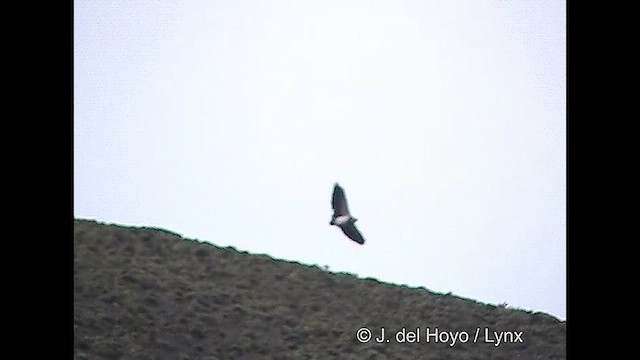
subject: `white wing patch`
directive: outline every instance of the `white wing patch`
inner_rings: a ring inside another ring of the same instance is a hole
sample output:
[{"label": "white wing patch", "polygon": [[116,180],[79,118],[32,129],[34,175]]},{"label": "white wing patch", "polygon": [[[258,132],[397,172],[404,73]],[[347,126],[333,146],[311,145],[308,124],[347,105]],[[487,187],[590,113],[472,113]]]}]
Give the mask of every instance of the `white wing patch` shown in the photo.
[{"label": "white wing patch", "polygon": [[346,215],[339,215],[341,216],[337,216],[334,221],[337,225],[341,225],[348,222],[350,218],[350,216]]}]

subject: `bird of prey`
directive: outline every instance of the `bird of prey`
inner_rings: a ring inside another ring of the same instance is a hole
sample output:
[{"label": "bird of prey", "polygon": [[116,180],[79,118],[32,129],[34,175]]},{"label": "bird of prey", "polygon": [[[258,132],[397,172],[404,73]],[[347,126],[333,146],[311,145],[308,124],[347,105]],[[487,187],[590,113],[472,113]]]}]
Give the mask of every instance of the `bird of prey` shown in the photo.
[{"label": "bird of prey", "polygon": [[352,240],[360,244],[364,244],[365,240],[361,234],[355,226],[355,222],[358,220],[349,213],[347,202],[343,188],[337,183],[335,182],[332,199],[332,205],[334,212],[330,224],[340,227],[344,234]]}]

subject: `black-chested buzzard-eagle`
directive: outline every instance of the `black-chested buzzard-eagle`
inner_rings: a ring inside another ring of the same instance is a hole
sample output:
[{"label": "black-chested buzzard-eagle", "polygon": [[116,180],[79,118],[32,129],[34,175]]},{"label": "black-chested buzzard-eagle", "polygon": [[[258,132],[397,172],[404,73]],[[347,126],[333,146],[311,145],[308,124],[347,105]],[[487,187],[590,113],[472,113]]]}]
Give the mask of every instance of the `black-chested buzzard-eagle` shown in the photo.
[{"label": "black-chested buzzard-eagle", "polygon": [[355,222],[358,220],[349,213],[347,202],[343,188],[337,183],[335,182],[332,199],[332,205],[334,212],[330,224],[340,227],[344,234],[352,240],[362,245],[365,241],[362,235],[355,226]]}]

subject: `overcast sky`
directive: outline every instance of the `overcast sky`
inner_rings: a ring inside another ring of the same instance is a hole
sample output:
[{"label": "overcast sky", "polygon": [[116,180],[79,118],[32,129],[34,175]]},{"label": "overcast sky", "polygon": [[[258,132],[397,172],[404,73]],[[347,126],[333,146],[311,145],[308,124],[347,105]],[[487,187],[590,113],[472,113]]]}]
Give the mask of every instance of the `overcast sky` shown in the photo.
[{"label": "overcast sky", "polygon": [[[418,286],[488,302],[544,312],[566,319],[566,63],[565,2],[516,0],[252,1],[81,1],[74,2],[74,216],[127,225],[159,227],[219,245],[357,274],[388,282]],[[347,239],[337,227],[329,226],[333,183],[343,185],[353,214],[367,242],[363,247]]]}]

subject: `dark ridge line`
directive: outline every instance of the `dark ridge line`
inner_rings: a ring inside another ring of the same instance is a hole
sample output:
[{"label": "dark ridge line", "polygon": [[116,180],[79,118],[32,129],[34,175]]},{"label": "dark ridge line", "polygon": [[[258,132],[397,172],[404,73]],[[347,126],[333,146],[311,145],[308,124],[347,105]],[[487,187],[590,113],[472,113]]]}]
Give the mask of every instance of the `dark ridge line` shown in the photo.
[{"label": "dark ridge line", "polygon": [[423,286],[411,286],[407,284],[399,284],[386,281],[371,277],[361,278],[358,274],[347,272],[334,272],[330,270],[326,270],[321,266],[317,264],[308,264],[293,260],[274,257],[265,253],[252,253],[248,251],[239,249],[231,245],[227,246],[221,246],[209,241],[196,238],[191,238],[185,237],[181,234],[159,227],[139,226],[105,222],[92,219],[74,218],[74,223],[93,223],[97,225],[112,226],[123,229],[131,230],[154,231],[175,237],[179,240],[192,242],[201,245],[209,246],[221,250],[230,250],[236,253],[253,257],[257,257],[280,263],[290,264],[317,270],[335,275],[341,277],[352,278],[356,280],[372,282],[391,287],[408,290],[425,292],[432,295],[444,297],[450,297],[456,300],[475,303],[476,304],[493,308],[502,308],[509,311],[525,313],[531,315],[548,317],[561,323],[566,323],[566,321],[546,312],[514,307],[506,307],[501,304],[495,304],[474,299],[455,294],[451,292],[435,292]]}]

